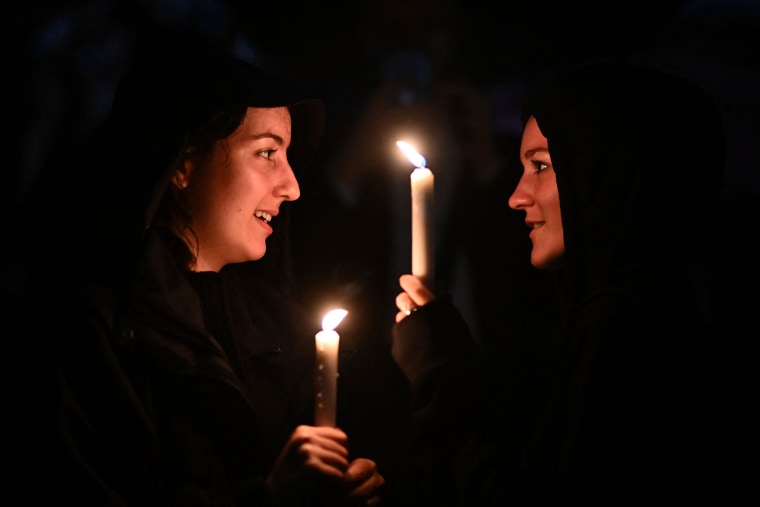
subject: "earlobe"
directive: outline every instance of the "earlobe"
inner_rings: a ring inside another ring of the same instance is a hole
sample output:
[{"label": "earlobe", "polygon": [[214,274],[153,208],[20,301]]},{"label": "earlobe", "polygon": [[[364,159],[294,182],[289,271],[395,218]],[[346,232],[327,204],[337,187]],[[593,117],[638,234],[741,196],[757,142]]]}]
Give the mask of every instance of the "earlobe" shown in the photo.
[{"label": "earlobe", "polygon": [[175,171],[172,177],[172,183],[178,190],[183,190],[187,188],[188,184],[186,177],[178,171]]},{"label": "earlobe", "polygon": [[188,160],[183,160],[179,167],[176,168],[172,176],[172,183],[177,189],[182,190],[187,189],[189,182],[189,177],[191,170],[191,162]]}]

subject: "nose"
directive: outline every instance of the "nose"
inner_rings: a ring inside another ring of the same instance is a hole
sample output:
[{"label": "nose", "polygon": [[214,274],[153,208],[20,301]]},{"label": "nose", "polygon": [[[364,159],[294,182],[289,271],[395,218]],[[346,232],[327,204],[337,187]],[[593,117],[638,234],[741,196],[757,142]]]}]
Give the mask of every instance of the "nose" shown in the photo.
[{"label": "nose", "polygon": [[300,196],[300,187],[294,172],[289,163],[283,169],[283,173],[282,178],[278,185],[275,188],[276,195],[286,201],[296,201]]},{"label": "nose", "polygon": [[533,194],[529,184],[526,179],[524,174],[520,179],[515,189],[509,198],[508,203],[509,207],[515,210],[519,210],[533,204]]}]

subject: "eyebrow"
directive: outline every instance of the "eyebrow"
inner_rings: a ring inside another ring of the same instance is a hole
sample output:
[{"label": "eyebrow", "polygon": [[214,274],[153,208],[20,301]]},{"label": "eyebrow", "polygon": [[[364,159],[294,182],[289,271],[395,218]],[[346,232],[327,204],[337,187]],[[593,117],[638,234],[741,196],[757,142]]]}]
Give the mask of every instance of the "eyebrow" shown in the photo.
[{"label": "eyebrow", "polygon": [[265,133],[255,134],[247,136],[248,140],[253,141],[259,140],[261,139],[268,138],[272,139],[280,145],[284,145],[284,139],[280,136],[270,132],[263,132]]},{"label": "eyebrow", "polygon": [[533,157],[536,153],[547,153],[548,155],[549,151],[548,148],[534,148],[526,150],[523,154],[523,158],[529,158]]}]

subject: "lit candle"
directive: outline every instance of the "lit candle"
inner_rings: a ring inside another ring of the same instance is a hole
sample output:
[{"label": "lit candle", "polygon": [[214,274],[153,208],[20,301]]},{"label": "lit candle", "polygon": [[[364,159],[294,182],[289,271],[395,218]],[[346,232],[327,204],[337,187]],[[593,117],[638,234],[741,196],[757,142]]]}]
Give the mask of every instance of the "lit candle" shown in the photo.
[{"label": "lit candle", "polygon": [[420,278],[427,287],[432,289],[434,280],[434,235],[433,212],[434,176],[431,170],[426,167],[426,159],[421,155],[410,145],[403,141],[397,141],[397,145],[415,167],[410,176],[412,220],[411,228],[412,234],[412,274]]},{"label": "lit candle", "polygon": [[319,426],[335,426],[336,420],[337,392],[339,336],[335,329],[348,313],[345,309],[335,309],[327,313],[322,320],[322,330],[315,335],[317,356],[316,371],[316,385],[315,424]]}]

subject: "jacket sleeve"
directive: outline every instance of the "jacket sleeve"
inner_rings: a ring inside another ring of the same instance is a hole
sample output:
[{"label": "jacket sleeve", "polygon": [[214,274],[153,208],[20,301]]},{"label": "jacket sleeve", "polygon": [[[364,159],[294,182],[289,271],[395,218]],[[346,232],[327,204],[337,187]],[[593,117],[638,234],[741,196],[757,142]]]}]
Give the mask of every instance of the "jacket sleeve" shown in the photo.
[{"label": "jacket sleeve", "polygon": [[[84,311],[78,311],[77,334],[68,340],[58,362],[56,463],[57,476],[63,479],[56,495],[69,503],[99,505],[272,505],[272,499],[263,475],[256,473],[228,473],[221,455],[219,440],[236,436],[231,432],[216,431],[207,421],[238,420],[227,427],[240,428],[247,412],[235,409],[241,404],[224,396],[229,390],[212,389],[218,382],[205,382],[203,377],[176,374],[163,367],[154,372],[154,367],[139,361],[134,354],[124,352],[135,333],[132,322],[124,322],[99,307],[86,317]],[[215,414],[219,417],[204,418],[204,414]],[[243,449],[243,439],[236,442]],[[222,407],[216,411],[208,407]]]},{"label": "jacket sleeve", "polygon": [[503,423],[502,415],[507,405],[502,387],[477,343],[472,338],[468,327],[449,296],[443,296],[424,306],[401,322],[394,325],[392,355],[409,381],[413,397],[414,439],[413,444],[415,487],[425,490],[420,495],[429,500],[431,505],[500,505],[505,489],[503,478],[517,475],[513,472],[518,465],[517,452],[510,451],[508,441],[500,430]]}]

